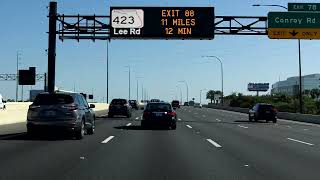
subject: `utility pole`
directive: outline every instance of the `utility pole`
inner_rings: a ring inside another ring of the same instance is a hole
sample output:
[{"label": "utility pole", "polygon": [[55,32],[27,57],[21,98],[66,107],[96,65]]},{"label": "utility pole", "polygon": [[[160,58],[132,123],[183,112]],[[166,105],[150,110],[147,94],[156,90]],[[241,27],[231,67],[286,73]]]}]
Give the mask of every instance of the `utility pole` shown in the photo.
[{"label": "utility pole", "polygon": [[303,107],[302,94],[302,79],[301,64],[301,50],[300,39],[298,39],[298,43],[299,55],[299,96],[300,112],[302,115],[303,111]]},{"label": "utility pole", "polygon": [[109,43],[107,40],[107,103],[109,103]]},{"label": "utility pole", "polygon": [[55,89],[55,72],[56,52],[56,30],[57,10],[57,2],[50,2],[49,17],[49,31],[48,50],[48,92],[50,93],[54,93]]}]

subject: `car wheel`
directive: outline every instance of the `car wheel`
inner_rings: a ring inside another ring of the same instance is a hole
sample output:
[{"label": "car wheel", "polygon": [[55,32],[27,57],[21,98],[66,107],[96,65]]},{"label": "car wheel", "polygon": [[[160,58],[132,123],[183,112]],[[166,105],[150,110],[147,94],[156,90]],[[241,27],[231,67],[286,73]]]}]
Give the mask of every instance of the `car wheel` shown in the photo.
[{"label": "car wheel", "polygon": [[76,132],[76,133],[75,137],[76,135],[76,139],[80,140],[83,139],[85,132],[85,124],[83,120],[81,123],[80,129],[77,131]]},{"label": "car wheel", "polygon": [[127,114],[126,117],[129,118],[131,117],[130,114]]},{"label": "car wheel", "polygon": [[252,120],[253,120],[251,116],[249,114],[249,121],[252,122]]},{"label": "car wheel", "polygon": [[145,121],[141,121],[141,127],[143,128],[147,128],[147,123]]},{"label": "car wheel", "polygon": [[273,119],[273,123],[277,123],[277,119],[275,119],[277,118]]},{"label": "car wheel", "polygon": [[172,125],[171,129],[174,130],[176,130],[176,124]]},{"label": "car wheel", "polygon": [[91,126],[87,131],[88,134],[90,135],[94,134],[95,128],[95,117],[92,122]]},{"label": "car wheel", "polygon": [[35,135],[35,131],[30,129],[31,128],[27,128],[27,136],[32,137]]}]

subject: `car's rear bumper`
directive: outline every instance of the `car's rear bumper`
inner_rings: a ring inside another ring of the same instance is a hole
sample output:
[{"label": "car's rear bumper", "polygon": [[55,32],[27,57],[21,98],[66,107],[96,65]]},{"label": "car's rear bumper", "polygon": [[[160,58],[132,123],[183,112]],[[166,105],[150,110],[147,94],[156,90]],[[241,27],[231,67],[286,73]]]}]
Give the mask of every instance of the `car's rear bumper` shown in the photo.
[{"label": "car's rear bumper", "polygon": [[116,110],[110,109],[108,113],[108,114],[115,115],[126,115],[130,113],[128,110],[124,109],[117,109],[119,110],[115,109]]},{"label": "car's rear bumper", "polygon": [[168,119],[143,119],[142,122],[143,120],[142,124],[156,126],[172,126],[176,124],[176,120]]},{"label": "car's rear bumper", "polygon": [[42,122],[32,121],[28,121],[27,123],[27,127],[28,131],[34,131],[32,132],[39,131],[37,132],[42,131],[46,132],[53,131],[71,131],[69,132],[78,131],[81,127],[81,122],[69,121],[60,121]]},{"label": "car's rear bumper", "polygon": [[261,115],[257,117],[257,119],[262,120],[270,120],[277,119],[277,115]]}]

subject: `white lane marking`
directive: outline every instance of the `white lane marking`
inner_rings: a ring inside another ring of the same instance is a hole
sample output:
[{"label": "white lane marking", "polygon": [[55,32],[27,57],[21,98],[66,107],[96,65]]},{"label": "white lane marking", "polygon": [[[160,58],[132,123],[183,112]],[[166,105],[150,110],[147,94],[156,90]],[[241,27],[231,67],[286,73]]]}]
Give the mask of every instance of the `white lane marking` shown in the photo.
[{"label": "white lane marking", "polygon": [[248,167],[250,166],[246,164],[246,165],[243,166]]},{"label": "white lane marking", "polygon": [[306,142],[294,139],[290,138],[286,138],[289,140],[297,142],[311,146],[315,145],[307,142]]},{"label": "white lane marking", "polygon": [[220,119],[216,119],[216,121],[221,122],[221,120]]},{"label": "white lane marking", "polygon": [[84,160],[86,158],[84,157],[80,157],[81,160]]},{"label": "white lane marking", "polygon": [[109,136],[108,138],[101,142],[101,143],[105,144],[109,142],[110,140],[114,138],[114,136]]},{"label": "white lane marking", "polygon": [[185,125],[189,128],[191,129],[193,128],[189,125]]},{"label": "white lane marking", "polygon": [[196,115],[199,113],[194,113]]},{"label": "white lane marking", "polygon": [[310,130],[308,129],[302,129],[305,131]]},{"label": "white lane marking", "polygon": [[137,120],[140,118],[138,117],[134,118]]},{"label": "white lane marking", "polygon": [[247,129],[245,128],[249,128],[248,127],[240,125],[238,125],[239,127]]},{"label": "white lane marking", "polygon": [[178,117],[178,121],[181,121],[180,117],[179,119]]},{"label": "white lane marking", "polygon": [[206,117],[206,115],[201,115],[204,117]]},{"label": "white lane marking", "polygon": [[213,145],[218,148],[221,148],[222,146],[210,139],[206,139],[207,141]]},{"label": "white lane marking", "polygon": [[132,124],[133,123],[129,123],[125,126],[131,126]]}]

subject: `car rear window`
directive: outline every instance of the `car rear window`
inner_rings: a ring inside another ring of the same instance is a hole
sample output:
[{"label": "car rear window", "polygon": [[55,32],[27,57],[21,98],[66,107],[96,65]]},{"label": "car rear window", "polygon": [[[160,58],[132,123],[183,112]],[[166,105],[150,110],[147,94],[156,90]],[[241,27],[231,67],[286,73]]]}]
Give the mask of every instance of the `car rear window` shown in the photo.
[{"label": "car rear window", "polygon": [[122,105],[127,103],[128,102],[124,99],[116,99],[112,100],[111,104],[121,104]]},{"label": "car rear window", "polygon": [[171,105],[166,103],[149,103],[147,106],[147,110],[152,111],[171,111],[172,109],[171,110]]},{"label": "car rear window", "polygon": [[179,101],[172,101],[173,104],[179,104]]},{"label": "car rear window", "polygon": [[275,107],[274,106],[270,105],[260,105],[259,108],[261,111],[267,110],[271,110]]},{"label": "car rear window", "polygon": [[64,104],[70,104],[74,102],[74,100],[72,96],[71,95],[61,94],[38,94],[33,103],[35,105],[47,105]]}]

